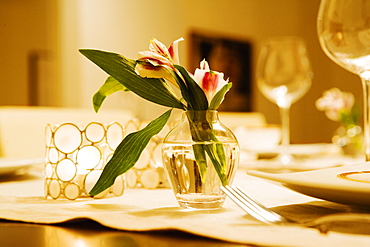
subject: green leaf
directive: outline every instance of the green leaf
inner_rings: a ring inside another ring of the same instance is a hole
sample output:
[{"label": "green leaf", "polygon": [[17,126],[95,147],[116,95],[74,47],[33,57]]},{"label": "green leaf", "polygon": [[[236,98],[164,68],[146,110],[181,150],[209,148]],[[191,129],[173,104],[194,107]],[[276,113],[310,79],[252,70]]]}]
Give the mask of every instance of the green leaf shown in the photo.
[{"label": "green leaf", "polygon": [[220,106],[224,99],[225,95],[230,89],[232,87],[232,83],[228,83],[222,87],[214,96],[211,101],[209,108],[209,110],[215,110]]},{"label": "green leaf", "polygon": [[124,138],[124,139],[116,149],[113,156],[104,168],[104,169],[98,181],[93,188],[89,193],[89,194],[93,196],[97,195],[105,190],[114,184],[116,177],[124,173],[133,167],[139,158],[141,154],[145,148],[152,137],[160,132],[167,122],[171,114],[172,109],[166,112],[156,119],[150,122],[146,127],[139,131],[130,134]]},{"label": "green leaf", "polygon": [[223,185],[227,185],[228,184],[228,180],[226,174],[226,162],[224,152],[223,145],[219,143],[212,143],[214,144],[209,144],[205,145],[205,149],[208,155],[211,160],[214,167]]},{"label": "green leaf", "polygon": [[204,92],[201,88],[190,76],[187,71],[183,67],[179,65],[175,65],[175,68],[180,72],[184,79],[186,83],[188,95],[187,99],[183,93],[184,98],[188,103],[191,107],[192,110],[207,110],[208,108],[208,101]]},{"label": "green leaf", "polygon": [[106,80],[105,82],[94,95],[93,98],[93,104],[95,112],[97,113],[106,97],[113,93],[120,91],[130,91],[125,86],[120,83],[114,78],[110,75]]},{"label": "green leaf", "polygon": [[175,79],[175,80],[178,85],[181,92],[181,94],[183,98],[187,103],[188,110],[189,109],[193,109],[192,104],[192,102],[189,95],[187,86],[183,80],[178,74],[177,72],[173,71],[172,74]]},{"label": "green leaf", "polygon": [[174,108],[185,109],[184,105],[168,89],[163,79],[153,78],[143,78],[136,74],[135,69],[136,61],[115,53],[96,50],[85,49],[81,49],[80,52],[103,70],[114,78],[131,91],[143,98],[157,104]]},{"label": "green leaf", "polygon": [[193,112],[189,111],[187,114],[190,129],[193,141],[197,144],[192,144],[196,162],[199,168],[202,181],[206,178],[207,158],[207,154],[223,185],[228,184],[226,165],[226,159],[224,147],[222,143],[218,139],[215,134],[211,124],[207,121],[206,111],[201,111]]},{"label": "green leaf", "polygon": [[205,182],[205,178],[207,169],[207,161],[205,149],[205,145],[203,144],[194,144],[192,145],[196,162],[196,163],[199,168],[199,170],[202,182]]}]

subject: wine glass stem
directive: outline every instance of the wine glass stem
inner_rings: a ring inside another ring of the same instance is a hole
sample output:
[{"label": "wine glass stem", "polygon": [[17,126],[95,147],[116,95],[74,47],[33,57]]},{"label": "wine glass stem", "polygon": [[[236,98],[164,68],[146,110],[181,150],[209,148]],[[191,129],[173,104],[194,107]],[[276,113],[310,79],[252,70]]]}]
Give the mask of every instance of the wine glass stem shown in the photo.
[{"label": "wine glass stem", "polygon": [[290,105],[288,106],[280,107],[280,110],[282,134],[281,146],[280,155],[282,157],[289,157],[290,155],[289,151],[290,139]]},{"label": "wine glass stem", "polygon": [[369,112],[370,108],[370,98],[369,100],[370,94],[370,78],[361,77],[363,89],[363,97],[364,102],[363,109],[364,128],[364,133],[365,153],[366,161],[370,161],[370,116]]}]

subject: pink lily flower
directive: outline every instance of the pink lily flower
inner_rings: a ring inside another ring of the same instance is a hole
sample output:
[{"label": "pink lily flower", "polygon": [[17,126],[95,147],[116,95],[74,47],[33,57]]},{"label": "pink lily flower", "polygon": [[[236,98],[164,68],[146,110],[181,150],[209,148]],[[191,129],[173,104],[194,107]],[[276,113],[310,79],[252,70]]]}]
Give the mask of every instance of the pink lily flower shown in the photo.
[{"label": "pink lily flower", "polygon": [[165,78],[171,75],[169,70],[173,70],[175,69],[172,62],[170,60],[166,59],[162,56],[150,51],[145,51],[143,52],[139,52],[139,57],[137,61],[137,63],[135,67],[135,72],[142,77],[155,78]]},{"label": "pink lily flower", "polygon": [[[175,82],[171,72],[176,70],[174,64],[179,64],[178,51],[178,42],[179,42],[185,39],[181,38],[172,43],[168,50],[165,45],[156,39],[151,39],[149,47],[149,51],[139,52],[139,56],[135,68],[135,72],[142,77],[155,78],[165,78],[171,82]],[[176,83],[173,84],[177,85]]]},{"label": "pink lily flower", "polygon": [[208,101],[210,102],[214,96],[222,87],[228,83],[229,79],[225,80],[224,79],[224,74],[219,72],[210,70],[208,63],[204,59],[200,64],[200,68],[195,70],[194,76],[193,77],[194,79],[203,90],[204,91]]},{"label": "pink lily flower", "polygon": [[176,64],[180,64],[178,53],[178,44],[179,42],[185,40],[182,38],[180,38],[178,39],[172,43],[168,50],[171,58],[172,58],[173,63]]}]

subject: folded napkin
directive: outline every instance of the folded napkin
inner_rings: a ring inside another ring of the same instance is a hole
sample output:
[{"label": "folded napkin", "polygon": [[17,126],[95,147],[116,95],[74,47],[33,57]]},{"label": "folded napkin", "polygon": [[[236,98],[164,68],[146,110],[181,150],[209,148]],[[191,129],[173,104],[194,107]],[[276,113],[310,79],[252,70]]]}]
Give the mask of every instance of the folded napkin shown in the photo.
[{"label": "folded napkin", "polygon": [[318,218],[336,215],[340,217],[344,214],[358,220],[359,215],[367,221],[346,221],[349,227],[340,223],[336,224],[330,223],[326,224],[328,232],[324,234],[316,229],[293,225],[286,226],[268,225],[260,222],[247,215],[228,198],[223,208],[215,210],[200,210],[192,211],[179,208],[171,190],[167,189],[148,190],[144,189],[126,189],[124,195],[116,198],[98,199],[79,199],[75,201],[43,199],[43,179],[37,179],[20,182],[4,182],[0,184],[0,218],[9,220],[49,224],[65,222],[77,219],[90,219],[110,228],[132,231],[167,230],[178,230],[198,235],[221,240],[254,245],[283,246],[369,246],[370,240],[369,229],[370,215],[364,210],[343,205],[317,200],[291,191],[282,187],[271,184],[260,179],[248,176],[240,170],[237,175],[235,183],[242,186],[249,193],[258,200],[269,206],[276,206],[276,210],[293,219],[304,221],[311,221]]}]

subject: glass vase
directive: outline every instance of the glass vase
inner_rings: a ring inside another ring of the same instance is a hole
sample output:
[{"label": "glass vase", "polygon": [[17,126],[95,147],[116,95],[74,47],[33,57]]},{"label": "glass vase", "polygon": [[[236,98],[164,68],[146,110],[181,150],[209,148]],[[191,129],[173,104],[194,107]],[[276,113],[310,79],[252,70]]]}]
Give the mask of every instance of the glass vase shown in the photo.
[{"label": "glass vase", "polygon": [[184,208],[195,209],[214,209],[222,207],[225,199],[225,195],[220,188],[222,185],[231,184],[239,163],[239,146],[237,140],[232,132],[219,121],[218,112],[207,110],[205,111],[187,111],[183,113],[180,123],[168,133],[164,140],[162,151],[163,163],[170,185],[180,206]]}]

